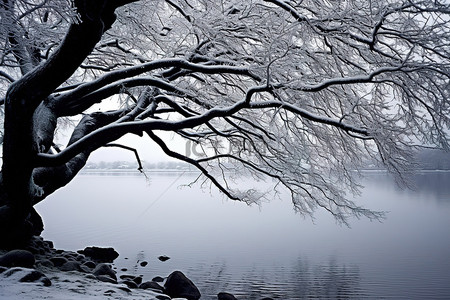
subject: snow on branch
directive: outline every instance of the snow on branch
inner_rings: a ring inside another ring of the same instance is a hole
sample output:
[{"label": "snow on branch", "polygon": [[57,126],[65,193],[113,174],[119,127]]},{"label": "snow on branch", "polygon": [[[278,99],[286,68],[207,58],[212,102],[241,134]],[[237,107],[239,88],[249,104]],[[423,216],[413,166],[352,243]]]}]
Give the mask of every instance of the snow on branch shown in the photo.
[{"label": "snow on branch", "polygon": [[[419,143],[431,147],[449,148],[449,105],[450,5],[441,1],[355,1],[295,0],[215,1],[77,0],[79,22],[69,22],[65,17],[67,8],[52,8],[50,15],[37,4],[26,2],[32,10],[22,16],[24,33],[3,44],[0,59],[0,102],[5,108],[4,168],[21,176],[34,168],[43,176],[40,183],[44,185],[50,171],[61,167],[70,177],[80,170],[92,152],[129,133],[141,136],[146,132],[167,155],[192,164],[228,197],[249,202],[262,195],[252,188],[240,193],[231,179],[249,175],[258,180],[266,179],[287,190],[297,211],[308,214],[319,208],[327,210],[342,223],[349,214],[378,217],[348,200],[347,192],[359,193],[359,170],[370,165],[383,165],[400,178],[410,171],[412,149]],[[51,153],[59,123],[64,116],[83,120],[73,130],[71,141],[57,153]],[[170,142],[156,135],[157,131],[172,132],[180,139],[202,149],[188,154],[176,153]],[[30,71],[21,65],[32,57],[42,63]],[[29,141],[27,130],[32,126],[35,140]],[[28,11],[19,9],[0,12],[19,14]],[[14,26],[0,28],[4,37]],[[25,118],[34,112],[34,124]],[[21,50],[31,51],[22,59]],[[127,3],[127,8],[114,10]]]}]

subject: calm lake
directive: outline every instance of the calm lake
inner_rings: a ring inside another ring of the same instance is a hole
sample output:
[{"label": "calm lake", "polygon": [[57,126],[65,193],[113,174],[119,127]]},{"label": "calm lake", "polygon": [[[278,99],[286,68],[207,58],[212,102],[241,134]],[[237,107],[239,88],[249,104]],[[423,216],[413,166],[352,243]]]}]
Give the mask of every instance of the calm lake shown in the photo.
[{"label": "calm lake", "polygon": [[[384,173],[368,173],[364,182],[366,186],[358,203],[370,209],[388,211],[387,218],[381,223],[364,219],[351,221],[351,228],[340,226],[325,212],[318,212],[314,221],[294,213],[289,199],[277,199],[258,207],[226,200],[215,190],[204,190],[179,186],[188,183],[197,176],[192,173],[165,173],[147,172],[148,179],[138,174],[93,173],[80,175],[64,189],[60,190],[36,207],[43,217],[45,224],[44,238],[54,241],[56,248],[74,250],[94,245],[114,247],[121,255],[115,262],[119,273],[122,268],[127,268],[127,273],[142,275],[148,280],[156,276],[166,276],[174,270],[181,270],[199,287],[203,299],[217,299],[217,293],[223,291],[233,293],[239,299],[260,299],[265,296],[277,299],[450,299],[450,172],[424,172],[415,176],[416,190],[402,190]],[[166,254],[170,259],[163,263],[156,258]],[[140,267],[140,261],[148,261],[148,266]]]}]

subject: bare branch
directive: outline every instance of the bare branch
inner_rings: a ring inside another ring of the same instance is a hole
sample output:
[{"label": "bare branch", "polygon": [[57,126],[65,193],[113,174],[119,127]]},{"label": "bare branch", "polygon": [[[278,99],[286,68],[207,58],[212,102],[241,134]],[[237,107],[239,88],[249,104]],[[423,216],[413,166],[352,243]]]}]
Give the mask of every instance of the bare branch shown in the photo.
[{"label": "bare branch", "polygon": [[228,189],[219,183],[216,178],[212,175],[197,161],[173,151],[171,151],[163,141],[151,131],[147,131],[147,133],[160,147],[168,156],[184,161],[194,166],[201,171],[203,175],[209,179],[217,188],[229,198],[233,200],[243,200],[231,194]]},{"label": "bare branch", "polygon": [[103,146],[104,147],[115,147],[120,148],[131,151],[135,154],[135,157],[138,164],[138,169],[136,169],[142,173],[143,171],[143,167],[138,152],[135,148],[129,147],[121,144],[113,143],[109,143]]}]

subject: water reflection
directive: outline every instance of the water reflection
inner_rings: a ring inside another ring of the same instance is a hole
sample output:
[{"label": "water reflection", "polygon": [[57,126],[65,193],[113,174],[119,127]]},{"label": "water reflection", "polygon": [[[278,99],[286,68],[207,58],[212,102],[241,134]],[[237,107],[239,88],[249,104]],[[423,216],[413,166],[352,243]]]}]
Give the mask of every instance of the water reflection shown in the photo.
[{"label": "water reflection", "polygon": [[312,265],[309,259],[299,258],[290,265],[285,266],[281,265],[261,266],[251,266],[231,267],[225,262],[218,263],[211,265],[200,265],[189,269],[190,276],[196,279],[204,299],[216,299],[217,291],[227,291],[233,293],[238,299],[257,300],[267,297],[275,299],[350,299],[359,299],[367,297],[367,293],[360,286],[361,280],[359,266],[340,264],[336,258],[330,258],[327,264]]},{"label": "water reflection", "polygon": [[[361,281],[359,268],[354,265],[347,266],[342,264],[339,264],[336,258],[331,259],[327,265],[319,265],[313,267],[311,275],[303,276],[302,280],[297,289],[293,290],[294,294],[298,296],[298,299],[312,298],[325,299],[359,299],[366,294],[364,292],[360,286],[360,281]],[[296,269],[298,275],[306,273],[303,267],[304,263],[299,263]]]}]

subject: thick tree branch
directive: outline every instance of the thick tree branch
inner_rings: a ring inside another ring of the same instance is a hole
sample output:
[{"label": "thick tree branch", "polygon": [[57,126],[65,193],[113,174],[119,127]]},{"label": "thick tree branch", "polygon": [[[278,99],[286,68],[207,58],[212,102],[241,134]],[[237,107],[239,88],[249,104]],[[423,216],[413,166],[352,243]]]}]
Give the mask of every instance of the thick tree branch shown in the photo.
[{"label": "thick tree branch", "polygon": [[395,67],[385,67],[379,68],[366,75],[355,76],[349,77],[335,78],[329,79],[317,84],[313,85],[304,85],[297,88],[300,90],[306,92],[317,92],[327,88],[331,86],[337,85],[341,85],[363,83],[370,83],[376,76],[391,72],[402,71],[408,71],[408,69],[403,66],[397,66]]},{"label": "thick tree branch", "polygon": [[[139,75],[159,69],[171,68],[175,67],[205,74],[228,74],[243,75],[253,77],[247,67],[239,67],[216,65],[204,65],[191,63],[183,59],[163,59],[154,61],[144,64],[124,69],[110,72],[91,82],[83,84],[70,91],[57,96],[55,101],[57,110],[63,111],[60,115],[67,115],[66,107],[69,107],[68,111],[72,111],[74,107],[80,105],[76,102],[81,102],[83,97],[90,97],[101,94],[100,91],[105,91],[105,88],[109,86],[110,92],[99,97],[103,99],[112,95],[119,89],[126,86],[151,85],[151,81],[147,84],[143,82],[143,78],[131,78]],[[81,106],[83,110],[93,103],[88,103]],[[163,81],[159,81],[159,85],[164,85]],[[112,91],[114,86],[117,87]]]},{"label": "thick tree branch", "polygon": [[107,98],[120,93],[129,88],[143,86],[158,88],[182,97],[191,97],[188,92],[179,89],[163,80],[151,77],[137,77],[139,78],[126,79],[115,83],[95,91],[78,100],[72,101],[63,106],[58,109],[58,116],[69,116],[76,115],[83,112],[94,104],[98,103]]},{"label": "thick tree branch", "polygon": [[11,83],[15,81],[15,79],[13,77],[6,73],[0,70],[0,76],[4,77],[6,79]]},{"label": "thick tree branch", "polygon": [[61,164],[70,159],[80,151],[89,145],[94,144],[104,144],[108,142],[113,141],[128,133],[139,134],[146,131],[158,130],[171,131],[176,131],[187,128],[192,128],[203,124],[216,117],[230,116],[245,107],[245,102],[241,101],[230,107],[222,108],[215,108],[208,111],[201,115],[193,116],[179,121],[161,120],[134,121],[108,125],[98,129],[83,137],[59,153],[54,155],[39,153],[36,159],[36,166],[52,166]]},{"label": "thick tree branch", "polygon": [[[84,166],[91,153],[97,149],[107,144],[107,141],[101,140],[91,141],[90,145],[85,145],[78,150],[71,158],[64,162],[47,167],[38,167],[33,170],[33,179],[35,183],[42,188],[43,193],[34,199],[34,204],[35,204],[41,201],[56,190],[64,186],[72,180]],[[76,127],[69,141],[68,146],[75,144],[85,136],[99,128],[100,128],[114,122],[122,115],[123,111],[114,111],[116,112],[102,113],[94,113],[89,115],[85,115]],[[111,142],[116,138],[110,138]],[[63,149],[60,153],[64,153]]]},{"label": "thick tree branch", "polygon": [[115,19],[114,10],[121,5],[128,3],[133,1],[95,0],[97,1],[85,0],[76,0],[75,4],[80,15],[80,22],[71,25],[64,39],[60,45],[50,56],[46,61],[34,69],[12,85],[9,90],[10,98],[21,99],[16,101],[25,101],[28,110],[33,110],[43,98],[45,98],[72,75],[75,70],[79,67],[84,60],[91,52],[106,30],[111,26]]},{"label": "thick tree branch", "polygon": [[14,17],[14,10],[15,0],[5,0],[0,3],[1,12],[3,12],[0,16],[2,20],[2,24],[5,24],[5,28],[7,28],[7,35],[11,50],[18,64],[21,71],[22,75],[24,75],[32,70],[34,66],[33,63],[32,58],[27,50],[26,43],[24,36],[25,34],[22,29],[19,22],[20,18]]}]

